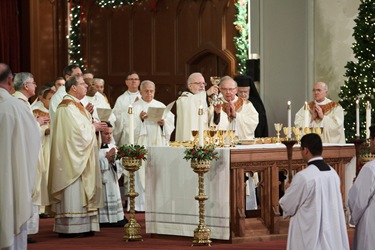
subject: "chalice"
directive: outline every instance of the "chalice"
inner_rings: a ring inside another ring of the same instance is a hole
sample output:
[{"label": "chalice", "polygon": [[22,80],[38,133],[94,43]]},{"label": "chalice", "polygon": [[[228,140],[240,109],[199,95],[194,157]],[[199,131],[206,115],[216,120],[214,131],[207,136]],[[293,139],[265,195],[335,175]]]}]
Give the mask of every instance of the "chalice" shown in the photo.
[{"label": "chalice", "polygon": [[[211,101],[209,102],[213,105],[218,105],[223,104],[223,101],[221,99],[220,100],[216,94],[212,94],[211,97]],[[211,84],[215,86],[217,86],[218,85],[220,81],[220,77],[216,76],[211,76],[213,77],[210,77]]]},{"label": "chalice", "polygon": [[289,139],[288,138],[289,127],[283,127],[283,129],[282,129],[285,136],[285,140]]},{"label": "chalice", "polygon": [[219,147],[224,147],[226,134],[226,130],[218,130],[217,134],[218,136],[219,144],[218,142],[219,146],[218,144]]},{"label": "chalice", "polygon": [[198,132],[199,134],[198,130],[192,130],[192,135],[194,139],[193,140],[193,145],[196,145],[197,147],[198,143]]},{"label": "chalice", "polygon": [[210,139],[210,143],[208,144],[215,145],[215,136],[217,131],[215,130],[210,129],[208,133]]},{"label": "chalice", "polygon": [[230,147],[234,147],[234,140],[235,134],[235,130],[227,130],[227,133],[230,139],[230,144],[229,142]]},{"label": "chalice", "polygon": [[313,132],[319,135],[320,137],[322,135],[323,129],[322,127],[314,127],[313,130]]},{"label": "chalice", "polygon": [[281,143],[280,138],[280,132],[283,126],[283,124],[281,123],[274,123],[275,131],[276,129],[276,134],[277,138],[276,143],[279,144]]},{"label": "chalice", "polygon": [[311,133],[313,128],[307,127],[304,128],[304,133],[305,135]]},{"label": "chalice", "polygon": [[302,132],[302,128],[298,127],[292,127],[292,130],[294,134],[296,139],[298,142],[300,141],[300,137]]}]

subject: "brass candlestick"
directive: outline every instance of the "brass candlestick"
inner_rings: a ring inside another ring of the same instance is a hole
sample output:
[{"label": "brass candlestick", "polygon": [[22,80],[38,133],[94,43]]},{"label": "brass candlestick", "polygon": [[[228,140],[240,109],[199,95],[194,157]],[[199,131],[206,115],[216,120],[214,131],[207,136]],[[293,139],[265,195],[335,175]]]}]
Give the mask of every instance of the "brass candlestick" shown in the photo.
[{"label": "brass candlestick", "polygon": [[194,238],[192,242],[192,246],[199,245],[206,245],[210,246],[211,242],[210,237],[211,232],[209,228],[206,227],[205,222],[205,200],[208,200],[208,196],[204,192],[204,174],[208,172],[210,168],[211,161],[209,160],[196,161],[192,160],[191,162],[191,166],[194,172],[198,174],[198,180],[199,194],[195,198],[199,203],[199,222],[198,226],[194,231]]},{"label": "brass candlestick", "polygon": [[142,163],[141,164],[141,159],[134,159],[130,157],[124,157],[123,159],[122,157],[122,162],[123,168],[129,172],[129,191],[125,194],[130,197],[130,217],[129,221],[124,227],[124,229],[125,233],[123,237],[125,241],[136,240],[143,240],[141,234],[141,228],[140,224],[136,221],[135,216],[135,203],[134,199],[139,195],[135,190],[134,185],[134,173],[139,170],[140,167]]},{"label": "brass candlestick", "polygon": [[288,166],[288,177],[290,183],[292,180],[292,161],[293,145],[298,142],[295,140],[285,140],[281,142],[287,147]]}]

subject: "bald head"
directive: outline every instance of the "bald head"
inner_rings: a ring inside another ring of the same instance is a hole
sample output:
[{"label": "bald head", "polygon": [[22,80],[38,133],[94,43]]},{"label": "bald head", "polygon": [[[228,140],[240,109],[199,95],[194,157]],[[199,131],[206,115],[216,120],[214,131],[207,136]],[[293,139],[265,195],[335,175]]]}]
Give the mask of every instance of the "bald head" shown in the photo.
[{"label": "bald head", "polygon": [[0,87],[5,89],[11,94],[15,92],[14,88],[12,71],[8,65],[4,63],[0,63]]}]

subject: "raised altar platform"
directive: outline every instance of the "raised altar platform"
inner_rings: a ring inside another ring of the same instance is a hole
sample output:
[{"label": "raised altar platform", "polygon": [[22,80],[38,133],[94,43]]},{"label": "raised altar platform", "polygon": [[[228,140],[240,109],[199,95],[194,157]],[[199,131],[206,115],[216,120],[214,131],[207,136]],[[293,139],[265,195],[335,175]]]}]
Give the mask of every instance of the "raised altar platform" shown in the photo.
[{"label": "raised altar platform", "polygon": [[[205,175],[205,192],[209,197],[205,206],[207,227],[211,229],[211,238],[239,242],[256,235],[262,241],[261,235],[277,237],[280,233],[280,226],[286,223],[280,220],[278,201],[279,197],[279,184],[278,175],[279,171],[288,171],[288,165],[286,147],[282,144],[261,144],[255,145],[237,146],[233,148],[218,148],[219,161],[213,161],[210,171]],[[187,236],[192,237],[194,230],[198,224],[198,203],[194,198],[198,191],[198,177],[192,170],[189,162],[183,160],[185,147],[149,147],[148,159],[146,169],[146,210],[145,214],[146,228],[146,233],[168,235]],[[345,203],[345,165],[356,154],[353,144],[324,144],[323,157],[338,173],[340,177],[343,199]],[[258,185],[260,189],[260,218],[245,218],[245,187],[244,176],[245,172],[257,172],[260,177]],[[305,167],[305,163],[301,157],[299,145],[295,145],[293,149],[293,157],[292,166],[293,172],[301,170]]]}]

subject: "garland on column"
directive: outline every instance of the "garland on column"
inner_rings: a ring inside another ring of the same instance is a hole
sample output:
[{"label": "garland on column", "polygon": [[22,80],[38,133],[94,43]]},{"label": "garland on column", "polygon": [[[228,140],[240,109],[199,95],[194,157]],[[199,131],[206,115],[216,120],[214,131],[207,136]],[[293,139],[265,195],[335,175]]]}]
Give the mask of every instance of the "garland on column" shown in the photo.
[{"label": "garland on column", "polygon": [[139,0],[96,0],[96,3],[101,6],[99,7],[106,8],[116,8],[121,6],[125,4],[131,5],[135,4],[133,3]]},{"label": "garland on column", "polygon": [[235,0],[234,3],[237,12],[236,12],[234,24],[236,29],[238,30],[238,35],[234,39],[234,44],[236,49],[237,67],[237,72],[241,75],[246,75],[246,61],[248,58],[248,35],[249,33],[247,23],[247,8],[248,0]]},{"label": "garland on column", "polygon": [[70,12],[69,19],[70,17],[69,36],[69,44],[68,48],[70,57],[70,64],[75,64],[79,65],[83,70],[84,68],[83,58],[82,56],[80,43],[81,25],[81,18],[84,14],[83,9],[81,5],[81,1],[79,0],[68,0],[70,7]]}]

